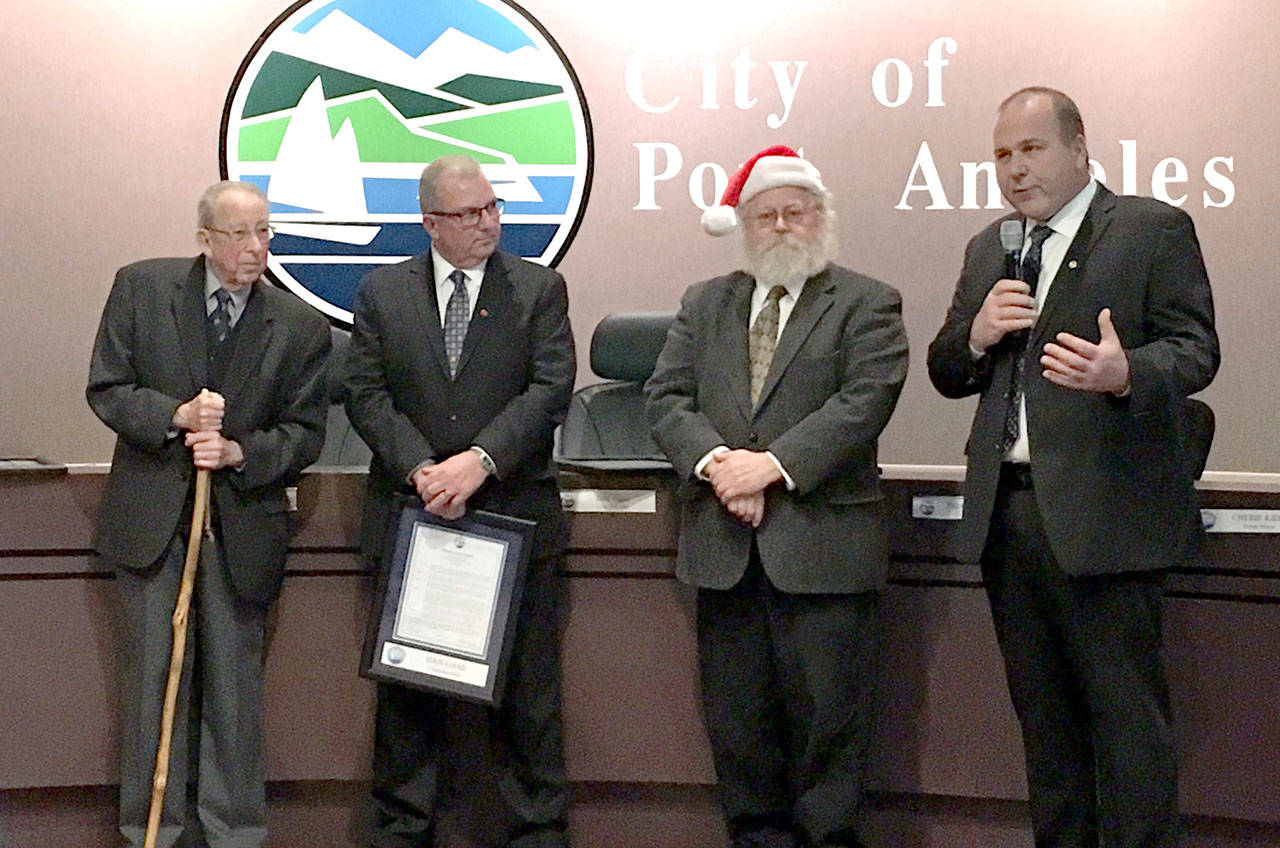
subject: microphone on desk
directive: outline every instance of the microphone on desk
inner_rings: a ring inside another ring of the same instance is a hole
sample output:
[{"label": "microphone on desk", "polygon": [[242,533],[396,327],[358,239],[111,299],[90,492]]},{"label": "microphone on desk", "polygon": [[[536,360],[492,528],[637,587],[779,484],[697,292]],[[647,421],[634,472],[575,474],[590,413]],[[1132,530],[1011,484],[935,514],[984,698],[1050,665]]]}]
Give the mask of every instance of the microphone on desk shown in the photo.
[{"label": "microphone on desk", "polygon": [[1023,239],[1023,226],[1021,222],[1016,220],[1008,220],[1001,223],[999,234],[1000,242],[1005,253],[1004,278],[1011,279],[1020,279],[1019,270]]}]

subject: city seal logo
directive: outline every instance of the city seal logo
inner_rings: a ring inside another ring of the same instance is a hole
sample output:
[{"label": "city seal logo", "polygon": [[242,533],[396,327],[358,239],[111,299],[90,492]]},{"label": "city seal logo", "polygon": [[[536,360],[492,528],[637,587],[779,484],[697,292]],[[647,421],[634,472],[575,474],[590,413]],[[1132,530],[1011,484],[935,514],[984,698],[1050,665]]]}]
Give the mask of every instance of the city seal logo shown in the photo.
[{"label": "city seal logo", "polygon": [[241,64],[222,111],[220,160],[223,177],[255,183],[268,194],[275,231],[268,268],[274,279],[338,322],[350,325],[354,295],[363,275],[379,265],[403,260],[428,246],[417,201],[417,182],[424,164],[444,154],[466,154],[478,160],[504,204],[500,248],[542,264],[554,265],[567,249],[585,208],[592,174],[592,140],[588,110],[574,70],[548,32],[522,8],[503,0],[304,0],[291,6],[267,28]]}]

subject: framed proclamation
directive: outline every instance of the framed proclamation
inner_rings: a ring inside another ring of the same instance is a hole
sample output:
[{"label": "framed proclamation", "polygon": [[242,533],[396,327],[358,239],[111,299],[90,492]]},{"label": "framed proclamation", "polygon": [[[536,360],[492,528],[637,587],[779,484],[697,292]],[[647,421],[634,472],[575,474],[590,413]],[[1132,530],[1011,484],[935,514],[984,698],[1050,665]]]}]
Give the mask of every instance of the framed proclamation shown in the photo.
[{"label": "framed proclamation", "polygon": [[361,675],[382,682],[400,684],[493,705],[500,703],[531,545],[535,522],[481,511],[469,511],[462,519],[448,521],[411,506],[400,514],[393,551],[373,608]]}]

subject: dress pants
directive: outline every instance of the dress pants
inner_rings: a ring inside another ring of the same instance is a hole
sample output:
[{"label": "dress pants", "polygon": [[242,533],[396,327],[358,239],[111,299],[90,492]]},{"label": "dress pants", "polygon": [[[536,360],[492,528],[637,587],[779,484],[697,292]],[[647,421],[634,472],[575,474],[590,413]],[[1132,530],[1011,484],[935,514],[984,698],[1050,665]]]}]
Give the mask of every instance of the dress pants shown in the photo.
[{"label": "dress pants", "polygon": [[[266,840],[266,809],[261,724],[266,607],[235,599],[222,563],[221,547],[215,535],[203,540],[173,727],[168,779],[157,842],[158,848],[206,844],[212,848],[259,848]],[[143,846],[172,644],[172,620],[187,546],[186,527],[171,542],[156,573],[143,575],[117,569],[121,724],[120,829],[129,846]],[[201,828],[187,821],[188,764],[193,741],[198,747],[195,757],[196,808]],[[190,739],[188,729],[197,727],[195,740]],[[203,843],[194,831],[203,830]]]},{"label": "dress pants", "polygon": [[561,556],[531,562],[522,597],[503,699],[498,709],[456,702],[439,695],[390,684],[378,685],[373,764],[373,795],[377,815],[374,848],[428,848],[432,846],[448,757],[444,722],[448,712],[471,709],[485,710],[493,758],[501,833],[492,834],[497,844],[520,848],[565,848],[568,790],[563,761],[560,678],[560,638],[564,588],[559,572]]},{"label": "dress pants", "polygon": [[724,810],[735,848],[791,848],[795,846],[858,845],[854,828],[863,790],[878,653],[878,593],[840,594],[781,593],[767,580],[754,544],[750,564],[742,580],[729,590],[699,589],[697,597],[698,638],[704,708]]},{"label": "dress pants", "polygon": [[1169,701],[1160,653],[1163,572],[1144,571],[1092,576],[1067,576],[1048,548],[1034,494],[1024,476],[1005,469],[982,562],[982,571],[1004,660],[1010,694],[1022,728],[1036,846],[1046,848],[1173,848],[1178,841],[1177,780]]}]

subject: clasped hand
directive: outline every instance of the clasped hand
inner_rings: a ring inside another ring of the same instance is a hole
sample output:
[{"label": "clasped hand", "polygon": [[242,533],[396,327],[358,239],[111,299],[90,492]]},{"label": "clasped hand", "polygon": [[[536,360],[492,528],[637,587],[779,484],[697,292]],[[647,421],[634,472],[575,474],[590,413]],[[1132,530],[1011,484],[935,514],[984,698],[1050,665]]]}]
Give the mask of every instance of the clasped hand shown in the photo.
[{"label": "clasped hand", "polygon": [[223,437],[221,431],[225,410],[225,398],[220,394],[203,388],[198,395],[179,405],[173,414],[171,423],[177,428],[187,431],[183,443],[192,450],[193,463],[197,468],[215,470],[227,467],[238,467],[244,463],[243,450],[237,442]]},{"label": "clasped hand", "polygon": [[452,520],[462,517],[466,511],[466,501],[480,486],[488,475],[475,451],[465,450],[443,461],[420,468],[413,474],[413,483],[427,511],[444,519]]},{"label": "clasped hand", "polygon": [[777,464],[764,452],[739,449],[723,451],[714,454],[703,470],[717,497],[727,510],[739,520],[753,527],[757,527],[763,522],[765,502],[764,490],[770,485],[781,480],[782,476]]},{"label": "clasped hand", "polygon": [[224,438],[219,430],[188,432],[185,437],[185,444],[192,449],[193,461],[197,468],[216,470],[226,467],[237,467],[243,464],[244,460],[243,450],[237,441]]},{"label": "clasped hand", "polygon": [[225,400],[222,395],[204,388],[194,397],[178,406],[172,417],[172,423],[176,428],[193,432],[210,431],[220,431],[225,411]]}]

